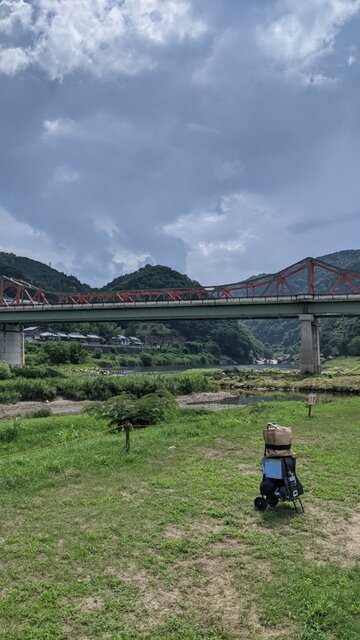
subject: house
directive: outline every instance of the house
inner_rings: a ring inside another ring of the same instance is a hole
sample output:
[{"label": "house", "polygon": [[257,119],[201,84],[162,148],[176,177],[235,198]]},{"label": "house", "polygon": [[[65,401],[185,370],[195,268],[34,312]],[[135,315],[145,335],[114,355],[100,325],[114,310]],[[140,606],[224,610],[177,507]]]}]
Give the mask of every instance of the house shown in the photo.
[{"label": "house", "polygon": [[170,335],[166,335],[150,334],[147,339],[147,343],[152,347],[158,347],[162,345],[179,345],[183,344],[186,340],[183,336]]},{"label": "house", "polygon": [[91,344],[100,344],[102,341],[101,337],[95,334],[87,334],[86,337],[86,341]]},{"label": "house", "polygon": [[40,338],[40,330],[35,325],[34,327],[30,327],[24,328],[24,339],[27,340],[39,340]]},{"label": "house", "polygon": [[69,341],[73,341],[86,342],[86,340],[87,340],[85,335],[78,333],[72,333],[68,334],[68,339]]},{"label": "house", "polygon": [[67,341],[68,339],[68,334],[64,333],[60,333],[60,332],[56,335],[58,335],[61,341]]},{"label": "house", "polygon": [[125,347],[130,345],[131,343],[129,338],[120,334],[118,335],[113,337],[112,339],[113,341],[116,345]]},{"label": "house", "polygon": [[60,338],[58,334],[57,333],[53,333],[48,331],[49,332],[44,332],[40,333],[40,340],[45,341],[60,341]]}]

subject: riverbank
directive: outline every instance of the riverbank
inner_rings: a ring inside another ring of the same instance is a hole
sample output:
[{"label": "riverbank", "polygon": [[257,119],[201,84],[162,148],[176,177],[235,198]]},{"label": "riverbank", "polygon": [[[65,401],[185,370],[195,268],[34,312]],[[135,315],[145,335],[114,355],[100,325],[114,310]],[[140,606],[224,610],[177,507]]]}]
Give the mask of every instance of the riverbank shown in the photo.
[{"label": "riverbank", "polygon": [[318,375],[302,375],[298,372],[290,371],[270,370],[260,372],[248,369],[246,370],[236,370],[234,369],[228,372],[219,372],[212,377],[220,390],[227,389],[234,391],[241,391],[250,390],[263,391],[302,392],[307,393],[312,392],[360,394],[360,373],[343,371],[330,372],[326,371]]}]

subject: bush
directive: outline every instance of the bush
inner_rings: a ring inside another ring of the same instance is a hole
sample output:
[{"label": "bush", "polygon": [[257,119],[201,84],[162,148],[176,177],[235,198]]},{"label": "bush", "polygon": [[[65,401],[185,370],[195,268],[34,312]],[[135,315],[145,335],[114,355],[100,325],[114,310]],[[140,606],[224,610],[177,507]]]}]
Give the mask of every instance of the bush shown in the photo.
[{"label": "bush", "polygon": [[0,380],[4,380],[9,379],[12,377],[12,373],[9,365],[4,361],[0,361]]},{"label": "bush", "polygon": [[0,391],[0,404],[13,404],[18,402],[22,399],[21,398],[20,394],[14,390],[10,388],[5,389],[1,388]]},{"label": "bush", "polygon": [[35,401],[37,400],[42,401],[55,399],[57,395],[57,389],[55,382],[52,384],[44,380],[23,379],[19,378],[12,383],[13,388],[20,396],[20,401]]},{"label": "bush", "polygon": [[50,363],[55,365],[71,363],[72,364],[77,364],[84,363],[87,359],[88,355],[86,351],[79,342],[70,343],[52,342],[51,341],[44,344],[43,348],[46,358]]},{"label": "bush", "polygon": [[48,417],[52,415],[52,411],[50,407],[40,407],[37,409],[26,413],[25,417],[28,418],[43,418]]},{"label": "bush", "polygon": [[164,389],[157,392],[143,396],[137,400],[136,407],[136,415],[134,424],[150,425],[159,423],[169,419],[174,415],[177,405],[174,397],[168,392],[166,393]]},{"label": "bush", "polygon": [[57,378],[50,381],[45,379],[28,379],[20,377],[10,381],[3,381],[0,386],[0,394],[5,394],[3,402],[12,402],[30,400],[39,401],[52,400],[59,396],[73,400],[96,400],[104,401],[125,392],[135,395],[137,398],[166,389],[174,395],[213,390],[215,386],[210,377],[203,374],[191,374],[159,375],[104,376],[91,379],[81,379]]},{"label": "bush", "polygon": [[355,356],[360,355],[360,336],[355,336],[349,343],[347,347],[350,354]]},{"label": "bush", "polygon": [[123,424],[126,420],[130,421],[133,425],[145,426],[161,422],[171,417],[174,413],[177,407],[174,397],[167,390],[160,390],[159,392],[148,394],[138,398],[132,394],[124,392],[117,396],[112,398],[101,405],[94,410],[98,415],[110,421],[110,424],[117,425]]},{"label": "bush", "polygon": [[16,424],[14,423],[13,425],[9,426],[4,429],[0,430],[0,443],[5,444],[9,443],[15,440],[18,436],[18,428]]},{"label": "bush", "polygon": [[98,364],[99,367],[104,368],[112,368],[113,366],[113,362],[109,359],[99,359],[97,364]]},{"label": "bush", "polygon": [[90,413],[95,413],[101,417],[110,421],[110,424],[120,424],[128,420],[133,421],[136,413],[135,406],[137,400],[136,396],[125,392],[112,398],[99,406],[89,409]]},{"label": "bush", "polygon": [[22,377],[30,379],[36,379],[51,378],[66,377],[56,369],[49,367],[39,366],[34,367],[14,368],[13,373],[15,377]]},{"label": "bush", "polygon": [[146,353],[142,353],[140,356],[140,361],[142,366],[151,366],[152,364],[152,357],[150,354]]}]

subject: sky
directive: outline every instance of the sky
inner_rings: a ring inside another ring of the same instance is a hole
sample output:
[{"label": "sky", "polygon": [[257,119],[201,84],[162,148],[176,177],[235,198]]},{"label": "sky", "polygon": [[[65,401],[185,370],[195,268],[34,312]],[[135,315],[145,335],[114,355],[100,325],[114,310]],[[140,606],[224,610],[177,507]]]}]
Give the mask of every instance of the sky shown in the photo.
[{"label": "sky", "polygon": [[360,41],[360,0],[103,0],[0,0],[0,250],[35,258],[97,287],[147,264],[166,264],[207,285],[235,282],[255,274],[276,271],[307,256],[317,256],[345,249],[360,249]]}]

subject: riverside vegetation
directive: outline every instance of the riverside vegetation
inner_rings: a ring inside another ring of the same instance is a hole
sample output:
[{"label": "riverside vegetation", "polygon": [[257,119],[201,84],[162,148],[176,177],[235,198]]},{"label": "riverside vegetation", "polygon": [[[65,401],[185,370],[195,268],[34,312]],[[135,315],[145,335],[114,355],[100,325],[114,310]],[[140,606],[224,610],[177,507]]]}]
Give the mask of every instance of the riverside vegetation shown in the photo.
[{"label": "riverside vegetation", "polygon": [[102,401],[124,392],[128,392],[139,396],[165,389],[176,395],[228,389],[238,392],[245,391],[286,391],[344,393],[360,393],[360,358],[346,358],[346,367],[342,359],[331,361],[324,367],[324,372],[316,376],[301,375],[296,371],[285,371],[277,369],[258,371],[251,369],[234,369],[223,372],[219,370],[194,370],[171,375],[163,374],[134,374],[126,376],[98,375],[101,370],[82,367],[78,368],[62,366],[29,366],[10,369],[6,363],[0,363],[0,403],[15,403],[21,401],[51,401],[58,397],[78,401],[89,400]]},{"label": "riverside vegetation", "polygon": [[[357,559],[360,521],[358,511],[360,479],[357,448],[352,445],[359,435],[360,398],[349,398],[318,406],[314,418],[307,420],[302,404],[290,402],[215,412],[173,408],[155,427],[133,431],[131,454],[123,451],[123,435],[108,432],[108,419],[92,415],[54,416],[35,419],[4,420],[0,424],[1,547],[0,608],[0,638],[5,640],[61,640],[68,638],[127,640],[233,640],[240,637],[249,640],[358,640],[360,577]],[[262,514],[253,511],[253,500],[258,492],[263,425],[270,419],[293,427],[299,475],[305,487],[305,516],[298,517],[287,503]]]}]

